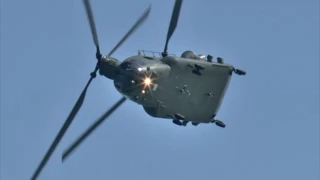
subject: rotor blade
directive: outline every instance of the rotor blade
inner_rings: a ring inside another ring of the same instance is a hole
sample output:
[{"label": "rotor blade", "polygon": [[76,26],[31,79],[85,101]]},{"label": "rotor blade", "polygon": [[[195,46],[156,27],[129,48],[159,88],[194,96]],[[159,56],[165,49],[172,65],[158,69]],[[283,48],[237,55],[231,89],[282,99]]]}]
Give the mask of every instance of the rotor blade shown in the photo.
[{"label": "rotor blade", "polygon": [[127,99],[124,97],[123,97],[116,103],[106,112],[90,126],[77,140],[73,142],[71,146],[68,147],[66,151],[65,150],[62,156],[62,161],[64,161],[85,139],[105,120]]},{"label": "rotor blade", "polygon": [[167,51],[168,43],[170,39],[174,32],[178,22],[180,11],[182,3],[182,0],[176,0],[175,3],[171,19],[168,31],[167,36],[166,42],[164,50],[165,54]]},{"label": "rotor blade", "polygon": [[83,0],[83,4],[84,3],[87,15],[90,25],[91,31],[93,37],[94,43],[97,48],[99,47],[99,44],[97,34],[95,23],[91,7],[90,2],[90,0]]},{"label": "rotor blade", "polygon": [[109,53],[107,56],[110,57],[123,43],[138,27],[142,25],[142,23],[146,20],[149,15],[151,8],[151,4],[144,12],[136,22],[131,28],[125,35],[118,43]]},{"label": "rotor blade", "polygon": [[36,179],[47,162],[55,149],[65,133],[75,117],[82,105],[88,88],[93,79],[93,76],[91,76],[91,77],[87,83],[81,94],[73,108],[65,122],[57,135],[54,140],[50,147],[47,151],[45,155],[42,160],[38,166],[31,179],[32,180],[36,180]]}]

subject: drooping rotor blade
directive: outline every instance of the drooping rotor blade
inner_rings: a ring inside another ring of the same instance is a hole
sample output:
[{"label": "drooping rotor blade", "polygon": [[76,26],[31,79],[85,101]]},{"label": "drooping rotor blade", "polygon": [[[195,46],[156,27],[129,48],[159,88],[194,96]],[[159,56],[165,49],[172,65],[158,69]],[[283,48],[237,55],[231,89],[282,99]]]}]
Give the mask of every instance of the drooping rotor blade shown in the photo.
[{"label": "drooping rotor blade", "polygon": [[87,15],[91,30],[92,36],[93,36],[93,40],[97,50],[96,55],[98,60],[100,60],[101,56],[99,45],[98,36],[97,37],[97,32],[94,19],[92,9],[90,4],[90,0],[83,0],[83,4],[84,3]]},{"label": "drooping rotor blade", "polygon": [[65,150],[62,156],[62,161],[63,161],[77,148],[80,144],[81,143],[103,122],[120,106],[124,101],[125,103],[126,98],[124,97],[123,97],[116,103],[106,112],[90,126],[81,136],[68,147],[66,151]]},{"label": "drooping rotor blade", "polygon": [[175,3],[171,19],[167,35],[165,46],[163,53],[164,57],[165,56],[167,55],[167,51],[168,43],[176,28],[178,21],[181,7],[182,3],[182,0],[176,0]]},{"label": "drooping rotor blade", "polygon": [[36,180],[44,166],[45,166],[50,157],[60,141],[75,117],[82,105],[84,101],[87,90],[94,77],[92,75],[91,77],[87,83],[81,94],[73,108],[65,122],[57,135],[54,140],[50,147],[47,151],[45,155],[32,176],[31,180]]},{"label": "drooping rotor blade", "polygon": [[148,17],[151,10],[151,5],[150,5],[139,18],[136,22],[131,28],[125,35],[118,43],[108,54],[107,56],[110,57],[123,43],[134,31],[142,25],[142,23],[144,23],[147,18]]}]

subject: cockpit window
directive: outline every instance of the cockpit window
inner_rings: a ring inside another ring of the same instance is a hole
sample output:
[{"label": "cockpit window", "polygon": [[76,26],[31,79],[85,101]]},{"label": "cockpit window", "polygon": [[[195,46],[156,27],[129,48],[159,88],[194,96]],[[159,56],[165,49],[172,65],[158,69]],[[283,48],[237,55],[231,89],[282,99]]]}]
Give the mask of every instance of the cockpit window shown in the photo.
[{"label": "cockpit window", "polygon": [[142,71],[144,66],[139,61],[129,60],[130,61],[126,61],[120,64],[120,69],[124,71],[132,71],[137,73],[141,71]]},{"label": "cockpit window", "polygon": [[123,70],[132,70],[131,63],[132,62],[127,62],[129,61],[125,62],[124,62],[120,64],[120,68]]}]

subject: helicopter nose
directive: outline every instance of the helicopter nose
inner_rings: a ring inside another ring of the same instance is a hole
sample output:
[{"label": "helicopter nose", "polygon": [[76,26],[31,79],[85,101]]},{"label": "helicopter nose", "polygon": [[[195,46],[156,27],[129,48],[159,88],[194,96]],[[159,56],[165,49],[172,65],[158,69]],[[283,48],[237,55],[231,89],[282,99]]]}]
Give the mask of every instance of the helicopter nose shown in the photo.
[{"label": "helicopter nose", "polygon": [[115,87],[120,91],[124,91],[126,88],[127,90],[126,85],[126,83],[122,80],[118,79],[114,81]]},{"label": "helicopter nose", "polygon": [[114,84],[118,91],[119,90],[120,92],[127,93],[133,90],[136,83],[133,79],[128,76],[120,75],[122,76],[118,76],[114,81]]}]

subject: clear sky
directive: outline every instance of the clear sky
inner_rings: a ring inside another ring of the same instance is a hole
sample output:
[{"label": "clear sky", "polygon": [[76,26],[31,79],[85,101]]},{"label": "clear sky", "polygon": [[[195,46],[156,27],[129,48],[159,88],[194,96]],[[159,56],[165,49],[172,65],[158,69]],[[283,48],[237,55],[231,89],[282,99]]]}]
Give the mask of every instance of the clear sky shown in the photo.
[{"label": "clear sky", "polygon": [[[169,45],[169,52],[179,55],[188,48],[200,53],[223,57],[225,61],[247,71],[247,76],[234,76],[217,117],[226,123],[227,128],[223,129],[211,124],[182,127],[174,125],[170,120],[156,119],[148,116],[140,106],[128,101],[122,106],[99,128],[95,131],[65,163],[61,163],[61,152],[92,122],[121,97],[109,80],[100,76],[94,80],[89,90],[83,107],[41,174],[39,178],[45,180],[70,179],[79,180],[102,179],[123,180],[127,179],[142,180],[232,180],[236,179],[253,180],[319,180],[319,174],[319,0],[241,0],[185,0],[182,6],[179,23]],[[82,1],[48,0],[1,0],[1,167],[0,180],[20,180],[29,178],[48,148],[79,95],[95,65],[95,50]],[[120,60],[137,53],[138,48],[162,52],[174,2],[170,0],[92,0],[99,38],[102,51],[107,54],[132,25],[148,5],[152,3],[152,11],[146,23],[119,49],[113,55]]]}]

